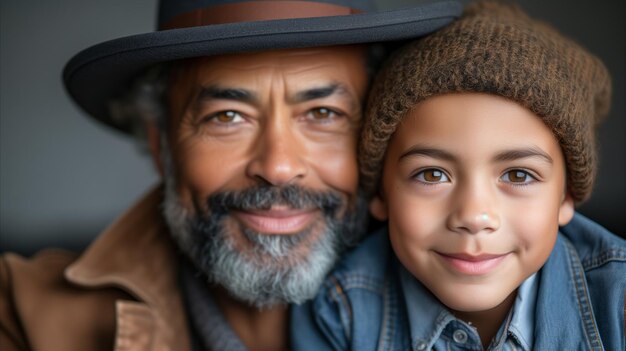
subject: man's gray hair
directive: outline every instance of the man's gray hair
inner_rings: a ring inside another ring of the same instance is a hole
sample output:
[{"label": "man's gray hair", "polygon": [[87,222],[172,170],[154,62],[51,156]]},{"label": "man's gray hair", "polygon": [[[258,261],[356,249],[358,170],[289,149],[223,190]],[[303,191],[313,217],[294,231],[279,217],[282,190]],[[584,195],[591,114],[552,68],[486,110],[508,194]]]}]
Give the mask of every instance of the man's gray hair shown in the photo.
[{"label": "man's gray hair", "polygon": [[135,138],[140,149],[145,151],[148,149],[147,144],[146,123],[154,123],[163,133],[166,129],[167,123],[167,107],[165,99],[165,93],[168,85],[169,69],[168,63],[154,66],[136,78],[126,93],[121,97],[110,102],[109,107],[112,118],[122,124],[130,124],[132,133]]}]

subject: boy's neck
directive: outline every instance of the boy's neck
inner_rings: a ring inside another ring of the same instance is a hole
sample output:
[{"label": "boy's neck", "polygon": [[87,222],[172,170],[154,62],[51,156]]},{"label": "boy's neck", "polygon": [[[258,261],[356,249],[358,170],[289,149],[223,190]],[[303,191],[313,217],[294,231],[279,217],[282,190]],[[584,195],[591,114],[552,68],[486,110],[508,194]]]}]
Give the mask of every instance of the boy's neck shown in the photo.
[{"label": "boy's neck", "polygon": [[249,350],[272,351],[285,350],[287,347],[287,338],[288,306],[284,304],[263,308],[252,307],[248,304],[235,299],[221,287],[212,287],[212,294],[224,317],[235,333]]},{"label": "boy's neck", "polygon": [[517,290],[515,290],[499,305],[489,310],[472,312],[466,312],[451,310],[455,317],[470,324],[476,328],[482,343],[483,348],[487,348],[491,341],[496,335],[500,327],[513,305],[517,295]]}]

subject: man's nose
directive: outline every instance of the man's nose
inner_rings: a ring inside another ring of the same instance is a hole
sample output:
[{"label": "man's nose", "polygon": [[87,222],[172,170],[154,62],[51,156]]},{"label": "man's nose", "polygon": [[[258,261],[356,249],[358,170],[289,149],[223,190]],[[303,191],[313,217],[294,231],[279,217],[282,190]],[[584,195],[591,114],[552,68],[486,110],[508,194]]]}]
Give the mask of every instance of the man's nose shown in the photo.
[{"label": "man's nose", "polygon": [[501,223],[500,213],[497,202],[497,197],[490,184],[479,185],[478,182],[464,184],[455,191],[457,196],[454,197],[452,208],[447,221],[448,228],[453,231],[461,233],[476,234],[482,232],[491,233],[498,230]]},{"label": "man's nose", "polygon": [[283,112],[272,116],[268,119],[261,130],[256,143],[252,158],[249,163],[246,171],[248,176],[269,185],[280,186],[289,184],[297,181],[305,177],[307,172],[307,166],[304,161],[306,151],[303,145],[303,141],[299,136],[296,130],[297,126],[294,121],[291,120],[289,115]]}]

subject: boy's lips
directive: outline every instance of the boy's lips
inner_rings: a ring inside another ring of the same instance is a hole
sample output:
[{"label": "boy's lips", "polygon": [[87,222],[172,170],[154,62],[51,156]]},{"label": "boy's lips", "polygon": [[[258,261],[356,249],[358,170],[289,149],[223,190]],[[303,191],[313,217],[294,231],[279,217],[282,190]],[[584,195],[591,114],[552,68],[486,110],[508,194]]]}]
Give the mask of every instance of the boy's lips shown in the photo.
[{"label": "boy's lips", "polygon": [[488,254],[474,255],[462,253],[449,253],[451,254],[436,252],[442,258],[445,263],[458,272],[467,275],[481,275],[486,274],[494,270],[508,255],[508,253],[504,254]]},{"label": "boy's lips", "polygon": [[259,233],[266,234],[294,234],[304,229],[317,217],[318,209],[295,209],[284,207],[276,207],[268,210],[249,210],[241,211],[239,210],[231,212],[232,216],[249,228]]}]

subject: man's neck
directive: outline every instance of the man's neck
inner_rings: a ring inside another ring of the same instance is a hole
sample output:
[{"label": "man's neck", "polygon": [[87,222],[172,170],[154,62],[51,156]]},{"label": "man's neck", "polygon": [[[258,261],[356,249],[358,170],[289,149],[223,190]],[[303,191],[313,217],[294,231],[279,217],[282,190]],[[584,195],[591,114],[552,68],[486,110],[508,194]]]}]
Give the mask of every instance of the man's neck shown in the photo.
[{"label": "man's neck", "polygon": [[283,350],[287,349],[288,321],[288,306],[283,304],[270,307],[261,308],[253,307],[246,303],[235,299],[222,288],[218,287],[213,287],[211,291],[212,295],[220,309],[226,320],[245,346],[252,351],[268,351]]}]

